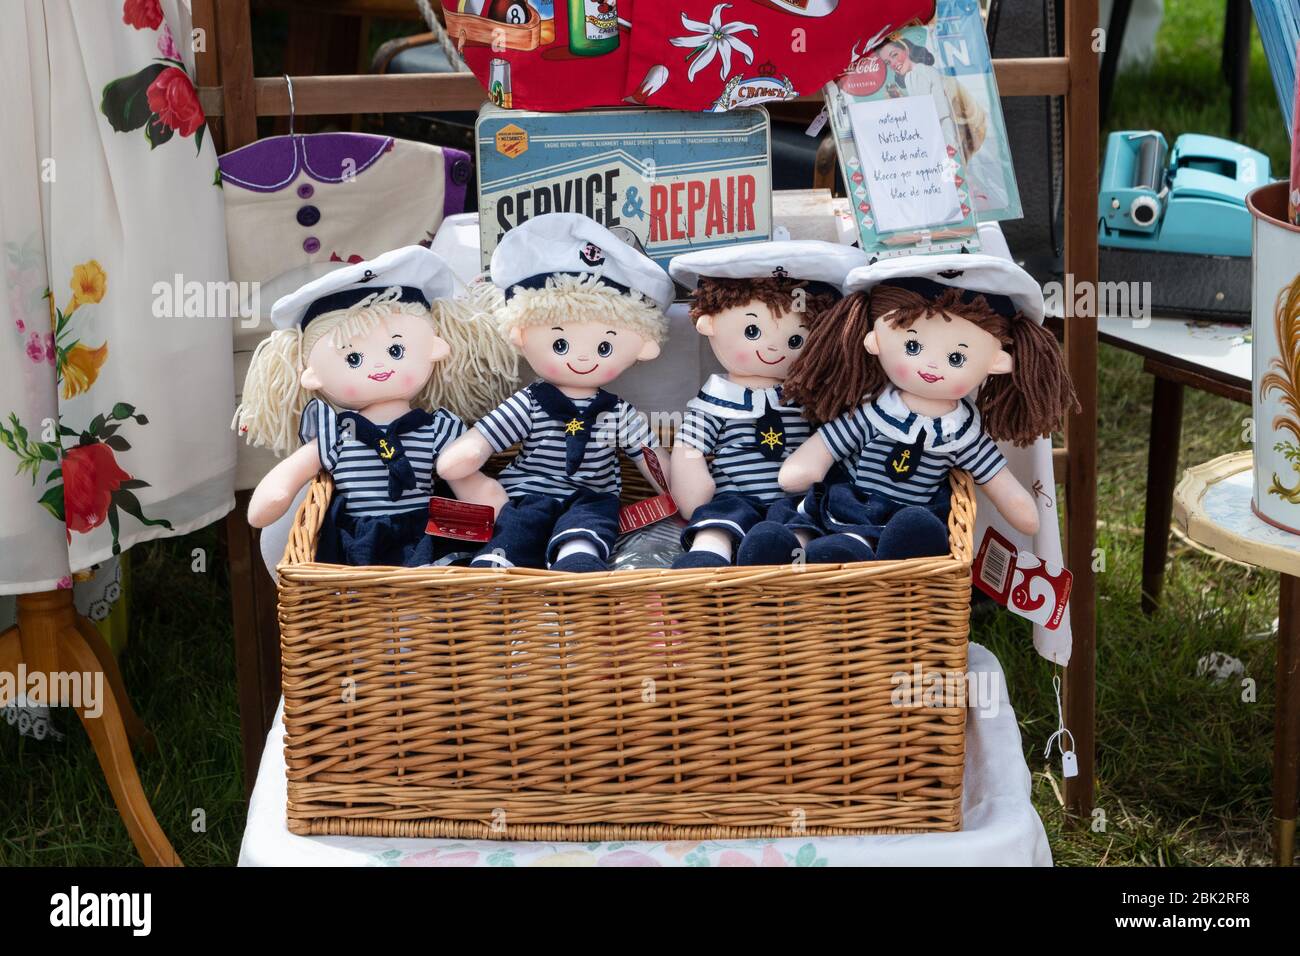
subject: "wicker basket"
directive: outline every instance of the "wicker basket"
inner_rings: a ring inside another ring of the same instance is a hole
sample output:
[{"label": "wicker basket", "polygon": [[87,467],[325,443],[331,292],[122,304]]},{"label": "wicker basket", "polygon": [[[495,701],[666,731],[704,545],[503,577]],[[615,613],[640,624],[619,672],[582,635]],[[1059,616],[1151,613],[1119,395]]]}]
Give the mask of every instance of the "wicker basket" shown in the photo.
[{"label": "wicker basket", "polygon": [[892,699],[899,672],[965,681],[974,510],[973,485],[965,472],[954,472],[949,556],[837,566],[620,571],[584,575],[535,570],[353,568],[314,563],[316,538],[333,489],[327,476],[317,477],[298,513],[279,574],[289,829],[294,833],[554,840],[702,839],[958,829],[966,715],[961,700],[950,706],[897,706]]}]

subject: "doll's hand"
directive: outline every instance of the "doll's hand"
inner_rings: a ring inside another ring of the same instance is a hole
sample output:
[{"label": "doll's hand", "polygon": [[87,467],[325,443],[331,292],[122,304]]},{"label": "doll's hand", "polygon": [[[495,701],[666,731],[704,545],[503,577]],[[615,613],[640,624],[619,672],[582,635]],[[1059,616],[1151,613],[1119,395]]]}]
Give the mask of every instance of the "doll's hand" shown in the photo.
[{"label": "doll's hand", "polygon": [[682,517],[689,520],[696,509],[712,500],[716,489],[706,458],[700,451],[679,440],[672,451],[669,477],[673,498]]},{"label": "doll's hand", "polygon": [[508,501],[508,497],[502,485],[481,472],[475,472],[467,478],[448,481],[458,500],[492,507],[498,515],[501,509]]},{"label": "doll's hand", "polygon": [[264,528],[281,518],[289,508],[298,492],[316,473],[320,466],[316,440],[313,439],[278,464],[259,482],[250,498],[248,509],[248,522],[251,527]]},{"label": "doll's hand", "polygon": [[1011,473],[1009,467],[1003,467],[994,477],[980,487],[997,509],[1012,527],[1024,534],[1032,536],[1038,532],[1040,524],[1037,506],[1034,499]]},{"label": "doll's hand", "polygon": [[779,486],[788,494],[800,494],[806,491],[814,484],[824,479],[834,463],[833,457],[819,434],[815,434],[805,442],[782,464],[778,477]]},{"label": "doll's hand", "polygon": [[471,428],[438,456],[436,468],[438,475],[449,482],[468,478],[480,470],[491,455],[493,450],[481,433]]}]

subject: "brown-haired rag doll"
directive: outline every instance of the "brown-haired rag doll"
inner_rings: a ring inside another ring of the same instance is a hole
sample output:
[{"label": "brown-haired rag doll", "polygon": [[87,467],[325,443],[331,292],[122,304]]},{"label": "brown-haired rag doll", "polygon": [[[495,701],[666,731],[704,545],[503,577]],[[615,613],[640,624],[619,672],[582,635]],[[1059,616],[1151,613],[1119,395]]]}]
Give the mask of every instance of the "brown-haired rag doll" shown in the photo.
[{"label": "brown-haired rag doll", "polygon": [[[1012,476],[994,442],[1003,439],[1021,447],[1054,430],[1078,403],[1055,338],[1042,327],[1043,295],[1034,279],[1009,260],[987,255],[957,254],[891,258],[854,271],[845,282],[846,298],[830,312],[817,316],[798,366],[786,382],[786,394],[822,427],[783,464],[779,483],[789,493],[807,493],[800,510],[807,530],[819,535],[806,548],[808,562],[829,563],[946,554],[951,468],[965,468],[1012,527],[1028,535],[1038,531],[1038,513],[1031,494]],[[842,462],[853,476],[853,481],[827,486],[820,484],[835,462]]]}]

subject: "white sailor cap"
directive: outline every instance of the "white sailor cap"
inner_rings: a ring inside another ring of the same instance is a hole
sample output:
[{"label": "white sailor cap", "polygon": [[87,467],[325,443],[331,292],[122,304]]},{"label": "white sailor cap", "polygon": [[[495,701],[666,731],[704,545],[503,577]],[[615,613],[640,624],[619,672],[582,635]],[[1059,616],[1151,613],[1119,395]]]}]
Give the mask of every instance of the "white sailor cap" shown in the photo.
[{"label": "white sailor cap", "polygon": [[695,288],[701,278],[754,279],[770,277],[806,281],[816,286],[825,285],[838,296],[846,278],[854,269],[868,265],[869,256],[857,247],[819,240],[774,240],[741,245],[724,246],[688,252],[674,257],[668,266],[672,278],[687,288]]},{"label": "white sailor cap", "polygon": [[931,299],[950,288],[962,289],[973,295],[982,295],[994,311],[1009,317],[1018,312],[1041,325],[1044,315],[1044,298],[1040,286],[1032,276],[1009,259],[985,254],[950,254],[914,255],[884,259],[852,271],[844,282],[844,294],[869,291],[884,282],[904,288]]},{"label": "white sailor cap", "polygon": [[455,291],[455,277],[450,267],[442,257],[421,246],[415,245],[392,250],[373,259],[345,266],[311,281],[274,302],[271,313],[272,324],[278,329],[304,327],[314,318],[325,313],[351,307],[369,296],[395,287],[400,290],[394,301],[419,302],[427,306],[437,299],[451,298]]},{"label": "white sailor cap", "polygon": [[590,218],[577,213],[548,213],[526,221],[505,234],[492,256],[490,271],[493,281],[510,298],[516,288],[542,288],[549,277],[556,275],[596,275],[602,283],[625,294],[632,289],[648,298],[662,311],[670,306],[674,297],[674,286],[664,270],[651,259]]}]

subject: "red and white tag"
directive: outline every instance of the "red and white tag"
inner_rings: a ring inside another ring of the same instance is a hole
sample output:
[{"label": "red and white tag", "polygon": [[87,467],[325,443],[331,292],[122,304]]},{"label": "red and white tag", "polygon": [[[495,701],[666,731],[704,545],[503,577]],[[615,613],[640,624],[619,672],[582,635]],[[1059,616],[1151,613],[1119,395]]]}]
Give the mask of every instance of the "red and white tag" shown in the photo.
[{"label": "red and white tag", "polygon": [[493,507],[435,496],[430,499],[428,512],[429,518],[425,533],[440,537],[473,542],[488,542],[492,537],[495,513]]},{"label": "red and white tag", "polygon": [[975,558],[972,571],[974,585],[1013,613],[1051,630],[1057,629],[1063,620],[1072,586],[1072,575],[1067,569],[1044,561],[1032,553],[1015,547],[1006,537],[990,527],[986,531]]},{"label": "red and white tag", "polygon": [[670,517],[678,512],[678,507],[668,491],[668,483],[657,455],[647,446],[642,447],[642,456],[655,482],[663,493],[621,508],[619,518],[619,535],[626,534]]}]

